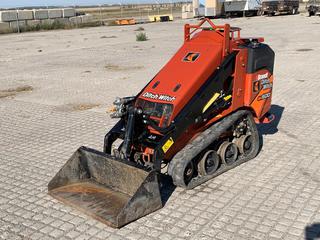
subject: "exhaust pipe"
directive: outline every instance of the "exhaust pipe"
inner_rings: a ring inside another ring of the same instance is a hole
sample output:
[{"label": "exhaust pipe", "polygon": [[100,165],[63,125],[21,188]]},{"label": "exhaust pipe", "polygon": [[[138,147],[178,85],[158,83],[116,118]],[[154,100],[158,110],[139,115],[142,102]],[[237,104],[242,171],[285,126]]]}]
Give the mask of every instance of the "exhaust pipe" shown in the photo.
[{"label": "exhaust pipe", "polygon": [[163,207],[160,193],[159,178],[159,173],[153,170],[147,171],[136,165],[130,162],[115,158],[107,154],[85,147],[80,147],[48,184],[48,192],[51,196],[64,203],[68,204],[102,222],[112,227],[119,228],[139,218],[157,210]]}]

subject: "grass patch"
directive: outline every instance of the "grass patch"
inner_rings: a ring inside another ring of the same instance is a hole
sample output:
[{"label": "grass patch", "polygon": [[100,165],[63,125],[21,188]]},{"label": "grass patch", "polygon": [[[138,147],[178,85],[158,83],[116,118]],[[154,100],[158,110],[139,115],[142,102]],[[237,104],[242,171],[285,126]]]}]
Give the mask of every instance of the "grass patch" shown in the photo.
[{"label": "grass patch", "polygon": [[99,38],[104,39],[112,38],[116,38],[118,37],[113,35],[111,36],[102,36]]},{"label": "grass patch", "polygon": [[0,34],[7,34],[17,32],[16,30],[9,28],[11,29],[2,30],[1,29]]},{"label": "grass patch", "polygon": [[33,87],[26,85],[27,86],[22,86],[15,88],[11,88],[4,90],[0,90],[0,98],[6,98],[4,97],[14,96],[19,93],[23,92],[32,91],[33,89]]},{"label": "grass patch", "polygon": [[105,65],[105,69],[110,70],[118,71],[122,69],[121,68],[119,65],[110,64],[106,64],[108,65]]},{"label": "grass patch", "polygon": [[142,31],[146,30],[142,27],[138,27],[140,28],[135,29],[135,31]]},{"label": "grass patch", "polygon": [[145,67],[143,66],[122,66],[111,64],[107,64],[106,66],[105,64],[105,69],[112,71],[118,71],[133,70],[137,70],[142,69]]},{"label": "grass patch", "polygon": [[29,26],[20,27],[20,31],[23,32],[37,31],[46,30],[50,30],[65,29],[70,28],[72,27],[68,24],[63,23],[61,22],[55,21],[52,23],[40,23],[35,25]]},{"label": "grass patch", "polygon": [[98,21],[95,21],[91,22],[78,24],[78,28],[94,27],[104,26],[105,25],[104,22]]},{"label": "grass patch", "polygon": [[295,50],[299,52],[304,52],[313,51],[313,49],[307,48],[304,48],[300,49]]},{"label": "grass patch", "polygon": [[92,103],[78,103],[80,104],[75,103],[71,103],[69,104],[61,105],[56,107],[56,110],[63,112],[67,112],[82,111],[89,110],[100,106],[100,104]]},{"label": "grass patch", "polygon": [[[96,27],[104,25],[104,23],[100,21],[94,21],[92,22],[75,24],[71,23],[65,23],[57,21],[55,21],[51,23],[43,22],[35,25],[31,25],[21,26],[20,28],[20,32],[26,32],[45,31],[51,30],[66,29],[81,28],[92,27]],[[9,30],[0,31],[0,34],[16,33],[18,29],[7,29]]]},{"label": "grass patch", "polygon": [[147,33],[141,32],[137,34],[136,35],[136,41],[147,41],[148,39],[147,35],[145,34]]},{"label": "grass patch", "polygon": [[73,108],[74,111],[83,111],[87,110],[100,106],[99,104],[77,104],[79,105],[74,105]]}]

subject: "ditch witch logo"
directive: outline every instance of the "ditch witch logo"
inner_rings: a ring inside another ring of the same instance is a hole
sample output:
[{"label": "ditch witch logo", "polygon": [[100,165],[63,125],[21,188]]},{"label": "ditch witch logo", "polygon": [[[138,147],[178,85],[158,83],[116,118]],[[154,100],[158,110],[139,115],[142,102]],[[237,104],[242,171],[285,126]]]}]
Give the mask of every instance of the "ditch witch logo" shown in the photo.
[{"label": "ditch witch logo", "polygon": [[262,75],[258,75],[258,79],[257,80],[253,82],[253,92],[260,92],[260,90],[270,89],[272,88],[272,84],[268,78],[268,73]]},{"label": "ditch witch logo", "polygon": [[155,94],[148,92],[147,92],[142,95],[142,96],[146,98],[148,98],[156,100],[160,100],[169,102],[173,102],[176,98],[177,97],[174,97],[167,95],[162,94],[158,95],[160,94]]}]

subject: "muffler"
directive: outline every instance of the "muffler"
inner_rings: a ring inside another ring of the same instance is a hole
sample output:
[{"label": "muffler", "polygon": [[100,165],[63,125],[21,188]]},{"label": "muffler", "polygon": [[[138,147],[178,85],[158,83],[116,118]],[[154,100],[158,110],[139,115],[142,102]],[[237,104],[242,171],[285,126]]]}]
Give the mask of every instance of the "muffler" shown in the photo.
[{"label": "muffler", "polygon": [[139,218],[159,209],[163,206],[160,193],[159,178],[159,173],[153,170],[147,171],[137,166],[130,162],[115,158],[107,154],[85,147],[80,147],[71,157],[62,168],[48,184],[48,191],[51,196],[66,204],[70,205],[100,221],[113,227],[119,228]]}]

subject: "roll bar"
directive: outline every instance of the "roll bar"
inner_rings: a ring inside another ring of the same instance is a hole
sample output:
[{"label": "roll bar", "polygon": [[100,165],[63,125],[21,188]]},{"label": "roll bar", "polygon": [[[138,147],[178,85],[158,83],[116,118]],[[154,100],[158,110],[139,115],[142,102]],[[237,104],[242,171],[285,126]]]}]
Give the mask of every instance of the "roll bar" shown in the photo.
[{"label": "roll bar", "polygon": [[223,57],[227,56],[231,51],[231,47],[230,40],[240,39],[240,28],[236,28],[232,27],[232,29],[229,24],[219,25],[215,25],[210,19],[206,18],[205,18],[197,25],[195,25],[185,24],[184,29],[184,40],[185,42],[190,40],[192,34],[199,30],[206,29],[202,25],[206,23],[208,23],[211,27],[213,31],[214,31],[222,37],[223,37]]}]

